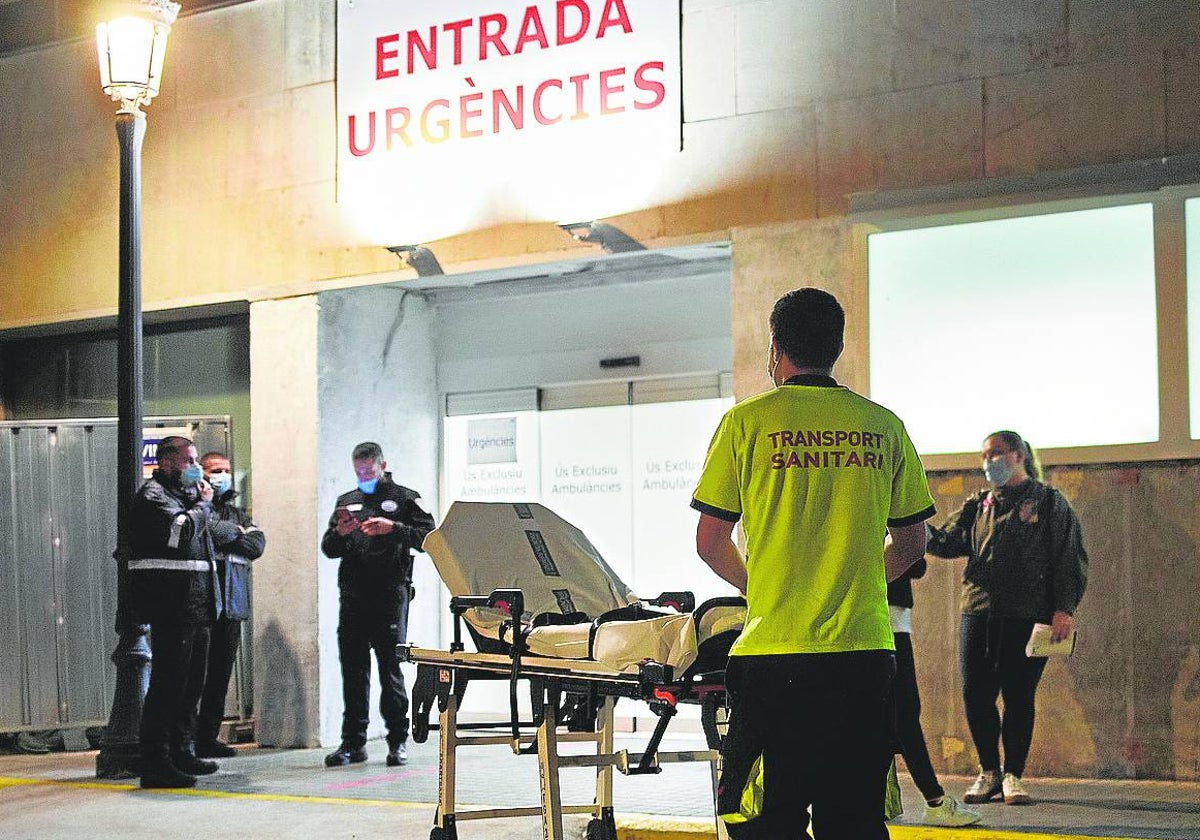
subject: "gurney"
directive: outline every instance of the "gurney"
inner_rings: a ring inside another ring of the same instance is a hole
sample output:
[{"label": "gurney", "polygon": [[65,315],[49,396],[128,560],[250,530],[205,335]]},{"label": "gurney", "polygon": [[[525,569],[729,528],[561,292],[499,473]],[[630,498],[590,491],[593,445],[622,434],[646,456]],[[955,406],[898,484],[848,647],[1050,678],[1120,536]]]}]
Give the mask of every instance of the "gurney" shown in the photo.
[{"label": "gurney", "polygon": [[[626,775],[657,774],[666,763],[708,762],[715,801],[720,742],[726,717],[725,663],[746,615],[743,598],[714,598],[697,607],[691,592],[667,592],[651,600],[640,599],[619,579],[582,532],[540,504],[455,502],[424,544],[451,595],[453,638],[448,651],[401,644],[400,659],[417,664],[417,678],[412,688],[412,737],[419,743],[427,741],[433,707],[438,707],[439,757],[439,795],[431,840],[457,840],[458,821],[541,815],[546,840],[563,839],[563,814],[588,814],[587,840],[617,840],[613,803],[613,769]],[[515,755],[538,756],[541,808],[456,809],[456,751],[464,746],[508,744]],[[477,680],[508,681],[509,719],[490,723],[461,723],[457,717],[468,685]],[[619,697],[646,703],[658,719],[643,753],[614,749],[614,706]],[[698,704],[708,749],[669,752],[658,749],[679,704]],[[589,804],[564,804],[560,797],[559,770],[582,767],[596,768],[595,800]],[[561,755],[559,743],[594,743],[595,753]],[[517,699],[522,688],[529,691],[531,719],[520,720]],[[476,650],[466,650],[464,628]]]}]

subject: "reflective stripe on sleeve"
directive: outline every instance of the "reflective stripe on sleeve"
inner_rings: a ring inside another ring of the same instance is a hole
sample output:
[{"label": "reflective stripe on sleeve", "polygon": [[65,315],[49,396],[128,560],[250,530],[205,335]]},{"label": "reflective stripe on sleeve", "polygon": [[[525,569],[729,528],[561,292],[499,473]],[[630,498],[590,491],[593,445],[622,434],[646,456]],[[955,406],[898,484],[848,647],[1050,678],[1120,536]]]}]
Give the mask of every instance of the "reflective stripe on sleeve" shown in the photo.
[{"label": "reflective stripe on sleeve", "polygon": [[187,519],[187,514],[179,514],[174,520],[171,529],[169,538],[167,544],[169,548],[178,548],[182,535],[182,528]]},{"label": "reflective stripe on sleeve", "polygon": [[163,570],[197,572],[203,572],[210,571],[212,567],[209,561],[199,560],[184,560],[151,558],[130,560],[128,564],[129,571],[152,570]]},{"label": "reflective stripe on sleeve", "polygon": [[231,554],[226,557],[227,562],[234,564],[248,566],[250,565],[250,561],[244,557],[237,555]]}]

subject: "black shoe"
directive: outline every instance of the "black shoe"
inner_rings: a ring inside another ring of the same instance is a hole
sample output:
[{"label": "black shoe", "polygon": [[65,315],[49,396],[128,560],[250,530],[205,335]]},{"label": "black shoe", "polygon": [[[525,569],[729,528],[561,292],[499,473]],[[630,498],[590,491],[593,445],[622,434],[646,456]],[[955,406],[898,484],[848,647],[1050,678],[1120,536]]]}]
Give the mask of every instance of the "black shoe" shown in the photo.
[{"label": "black shoe", "polygon": [[402,766],[408,763],[408,756],[405,743],[401,743],[389,751],[386,758],[386,765],[390,767]]},{"label": "black shoe", "polygon": [[155,759],[144,759],[142,768],[140,784],[142,788],[151,789],[190,788],[195,786],[197,781],[196,777],[183,772],[164,757]]},{"label": "black shoe", "polygon": [[218,740],[208,742],[197,743],[195,751],[196,755],[202,758],[227,758],[237,756],[238,752],[235,748]]},{"label": "black shoe", "polygon": [[324,760],[326,767],[337,767],[355,763],[361,763],[367,761],[367,753],[364,747],[351,748],[341,744],[338,749],[326,756]]},{"label": "black shoe", "polygon": [[198,758],[193,752],[182,752],[172,756],[172,762],[176,768],[185,773],[194,776],[208,775],[214,773],[218,770],[217,762]]}]

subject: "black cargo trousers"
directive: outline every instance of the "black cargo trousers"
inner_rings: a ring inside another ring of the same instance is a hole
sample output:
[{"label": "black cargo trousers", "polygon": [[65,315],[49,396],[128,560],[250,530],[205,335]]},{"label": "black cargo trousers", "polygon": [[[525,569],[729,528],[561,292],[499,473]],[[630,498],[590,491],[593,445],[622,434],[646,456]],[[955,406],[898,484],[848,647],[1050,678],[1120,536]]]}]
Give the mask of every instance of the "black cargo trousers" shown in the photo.
[{"label": "black cargo trousers", "polygon": [[381,681],[380,712],[385,723],[389,748],[394,748],[407,740],[409,732],[409,699],[395,646],[406,641],[409,605],[414,590],[409,583],[387,593],[342,591],[337,635],[342,678],[344,709],[341,738],[343,746],[354,750],[365,745],[369,720],[370,656],[374,653]]}]

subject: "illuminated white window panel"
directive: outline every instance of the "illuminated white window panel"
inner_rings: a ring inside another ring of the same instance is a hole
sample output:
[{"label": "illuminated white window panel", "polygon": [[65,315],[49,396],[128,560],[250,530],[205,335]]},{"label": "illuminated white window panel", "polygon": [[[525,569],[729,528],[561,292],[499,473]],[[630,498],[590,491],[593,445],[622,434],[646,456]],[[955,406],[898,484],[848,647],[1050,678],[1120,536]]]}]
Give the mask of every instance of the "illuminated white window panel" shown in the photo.
[{"label": "illuminated white window panel", "polygon": [[696,554],[694,537],[699,514],[689,506],[691,497],[699,477],[710,440],[722,416],[732,403],[731,399],[713,399],[640,405],[633,406],[632,429],[633,500],[633,575],[631,585],[640,597],[652,598],[664,591],[684,589],[694,592],[698,603],[711,597],[737,594],[705,566]]},{"label": "illuminated white window panel", "polygon": [[1185,235],[1187,290],[1188,356],[1190,407],[1190,436],[1194,439],[1200,439],[1200,197],[1185,201]]},{"label": "illuminated white window panel", "polygon": [[919,450],[929,454],[977,451],[984,434],[1003,428],[1015,429],[1037,447],[1062,447],[1152,442],[1158,439],[1159,417],[1152,205],[1133,205],[874,234],[868,238],[871,398],[895,411],[905,422]]}]

